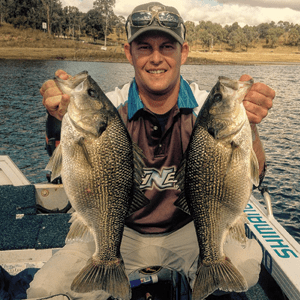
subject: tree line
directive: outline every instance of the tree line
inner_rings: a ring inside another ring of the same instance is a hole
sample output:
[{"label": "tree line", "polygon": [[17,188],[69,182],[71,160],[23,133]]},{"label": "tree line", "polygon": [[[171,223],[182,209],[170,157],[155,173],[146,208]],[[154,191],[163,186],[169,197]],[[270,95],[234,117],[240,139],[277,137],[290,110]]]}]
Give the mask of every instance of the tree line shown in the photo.
[{"label": "tree line", "polygon": [[80,36],[89,36],[96,40],[98,39],[105,40],[107,36],[115,30],[116,34],[120,38],[125,31],[125,18],[122,16],[116,16],[113,11],[115,0],[98,0],[94,1],[92,9],[85,13],[80,12],[78,8],[74,6],[70,6],[62,7],[62,3],[58,0],[0,0],[0,21],[12,24],[15,28],[30,28],[44,30],[42,26],[43,22],[47,24],[47,31],[50,35],[53,34],[60,36],[64,36],[76,38],[80,38]]},{"label": "tree line", "polygon": [[[18,28],[30,28],[44,30],[41,25],[46,22],[48,34],[78,38],[85,35],[91,37],[95,40],[99,39],[104,40],[106,45],[106,37],[114,31],[120,40],[125,32],[125,17],[114,15],[115,0],[95,0],[93,4],[93,8],[86,13],[80,12],[78,8],[73,6],[62,7],[62,3],[58,0],[0,0],[0,22],[7,22]],[[191,46],[195,46],[200,45],[207,49],[219,47],[220,49],[225,44],[233,50],[241,49],[246,50],[250,47],[254,47],[259,40],[265,41],[265,47],[274,48],[278,46],[279,40],[286,45],[295,46],[300,46],[300,25],[282,21],[275,23],[276,22],[264,23],[257,26],[244,26],[243,28],[236,22],[231,25],[221,26],[220,24],[209,21],[199,21],[199,24],[186,20],[185,25],[187,29],[187,40]]]},{"label": "tree line", "polygon": [[296,46],[300,45],[300,25],[282,21],[280,21],[276,24],[275,22],[266,23],[262,23],[256,26],[244,26],[243,28],[236,22],[231,25],[227,25],[223,27],[219,24],[208,21],[200,21],[198,25],[189,21],[185,23],[187,30],[187,40],[192,45],[199,43],[208,48],[216,47],[214,46],[226,44],[233,50],[240,49],[248,50],[247,49],[254,46],[260,40],[264,41],[266,47],[273,48],[277,47],[280,40],[281,40],[283,44],[291,46]]}]

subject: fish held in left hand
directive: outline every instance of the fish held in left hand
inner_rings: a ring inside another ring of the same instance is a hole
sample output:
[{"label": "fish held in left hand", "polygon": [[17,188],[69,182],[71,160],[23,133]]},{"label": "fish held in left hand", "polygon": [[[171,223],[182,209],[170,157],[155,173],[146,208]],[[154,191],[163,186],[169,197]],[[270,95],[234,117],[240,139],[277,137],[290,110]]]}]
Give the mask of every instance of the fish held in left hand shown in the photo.
[{"label": "fish held in left hand", "polygon": [[95,290],[104,290],[116,298],[127,300],[131,299],[131,289],[120,252],[120,246],[126,217],[135,211],[146,205],[150,202],[139,189],[144,165],[143,156],[138,146],[134,144],[117,110],[92,78],[85,71],[67,80],[56,79],[57,84],[63,93],[70,95],[70,103],[62,121],[61,136],[61,141],[50,160],[47,168],[52,171],[52,180],[61,175],[66,193],[75,211],[69,233],[67,237],[67,241],[85,238],[89,231],[95,241],[96,250],[87,264],[74,279],[70,288],[76,292],[83,293]]},{"label": "fish held in left hand", "polygon": [[176,178],[182,192],[175,204],[193,216],[199,247],[199,258],[197,275],[193,290],[193,299],[201,300],[205,298],[216,290],[241,292],[248,289],[246,280],[225,254],[222,247],[228,236],[244,242],[246,241],[244,224],[246,217],[243,212],[249,200],[253,184],[258,186],[258,162],[252,146],[252,135],[250,126],[243,103],[243,99],[253,84],[253,80],[246,82],[234,80],[224,77],[220,77],[217,83],[212,89],[198,115],[182,164],[177,172]]}]

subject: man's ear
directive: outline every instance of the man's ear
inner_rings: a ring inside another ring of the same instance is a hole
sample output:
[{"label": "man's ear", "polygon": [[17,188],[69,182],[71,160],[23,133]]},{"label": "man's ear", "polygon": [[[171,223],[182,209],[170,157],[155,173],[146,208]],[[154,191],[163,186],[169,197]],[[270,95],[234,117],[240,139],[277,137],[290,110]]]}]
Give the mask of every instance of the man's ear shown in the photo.
[{"label": "man's ear", "polygon": [[129,43],[125,43],[124,46],[124,51],[127,58],[130,64],[133,65],[132,58],[131,49],[131,45]]},{"label": "man's ear", "polygon": [[189,50],[189,46],[187,42],[185,42],[182,44],[181,51],[181,65],[183,65],[186,61],[188,56]]}]

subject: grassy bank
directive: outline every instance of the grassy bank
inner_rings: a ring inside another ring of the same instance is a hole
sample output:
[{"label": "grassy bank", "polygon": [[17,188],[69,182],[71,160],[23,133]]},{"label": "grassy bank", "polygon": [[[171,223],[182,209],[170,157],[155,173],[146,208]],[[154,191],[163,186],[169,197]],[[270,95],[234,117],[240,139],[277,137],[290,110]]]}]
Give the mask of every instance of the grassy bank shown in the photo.
[{"label": "grassy bank", "polygon": [[[13,28],[10,24],[2,24],[0,27],[0,59],[57,60],[99,61],[112,62],[127,62],[122,46],[125,41],[124,39],[118,40],[117,36],[112,34],[108,38],[108,45],[106,51],[102,50],[103,44],[99,43],[93,43],[92,39],[83,38],[79,41],[68,39],[50,37],[45,33],[37,30],[27,29],[22,30]],[[191,49],[187,64],[253,64],[300,63],[300,50],[296,47],[292,47],[280,46],[274,49],[264,48],[264,44],[257,44],[255,48],[251,48],[246,52],[233,52],[226,50],[215,49],[215,51],[206,51],[200,48],[195,49]]]}]

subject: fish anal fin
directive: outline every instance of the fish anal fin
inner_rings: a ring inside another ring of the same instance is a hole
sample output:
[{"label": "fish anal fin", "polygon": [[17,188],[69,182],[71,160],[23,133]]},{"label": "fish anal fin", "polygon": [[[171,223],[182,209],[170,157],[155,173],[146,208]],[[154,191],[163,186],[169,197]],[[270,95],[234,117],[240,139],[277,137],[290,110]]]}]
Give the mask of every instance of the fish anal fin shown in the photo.
[{"label": "fish anal fin", "polygon": [[247,215],[246,213],[242,213],[231,226],[229,229],[229,235],[234,239],[240,241],[240,242],[245,244],[247,237],[246,239],[245,227],[245,223],[248,223]]},{"label": "fish anal fin", "polygon": [[85,224],[82,218],[75,212],[76,213],[73,213],[71,218],[69,222],[72,223],[69,231],[66,238],[66,243],[70,243],[78,241],[82,241],[87,242],[93,240],[94,238],[91,232],[89,227]]},{"label": "fish anal fin", "polygon": [[131,291],[129,281],[125,271],[124,263],[121,259],[117,259],[113,261],[99,261],[93,257],[89,259],[86,265],[79,273],[72,282],[71,289],[72,290],[79,293],[85,293],[90,292],[94,290],[103,290],[110,294],[115,298],[120,298],[124,300],[130,300],[131,296]]},{"label": "fish anal fin", "polygon": [[193,290],[192,300],[196,300],[204,299],[218,289],[222,291],[229,292],[235,291],[236,292],[245,292],[248,288],[247,282],[243,276],[238,270],[231,262],[229,259],[224,257],[225,258],[214,264],[209,265],[201,264],[200,265],[197,271],[197,275]]},{"label": "fish anal fin", "polygon": [[45,169],[51,171],[51,182],[57,178],[61,176],[62,168],[62,148],[60,143],[54,151]]}]

